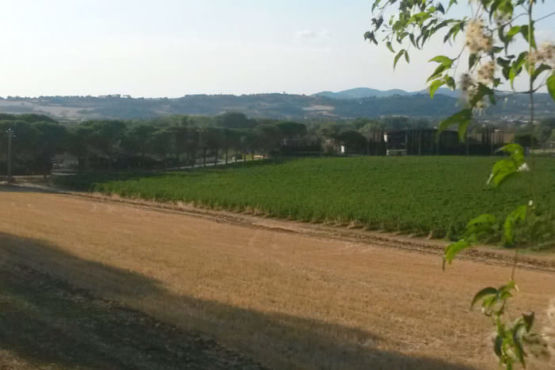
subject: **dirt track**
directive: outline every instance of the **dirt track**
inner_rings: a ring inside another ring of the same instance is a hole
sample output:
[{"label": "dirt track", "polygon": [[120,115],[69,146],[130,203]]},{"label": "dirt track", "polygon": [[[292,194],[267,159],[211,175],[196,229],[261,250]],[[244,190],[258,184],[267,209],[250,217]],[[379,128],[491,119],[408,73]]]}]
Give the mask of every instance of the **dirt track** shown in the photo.
[{"label": "dirt track", "polygon": [[[477,312],[469,312],[468,303],[474,293],[485,285],[504,284],[510,275],[510,267],[471,260],[459,260],[443,274],[439,255],[373,245],[350,234],[326,240],[324,230],[302,233],[303,225],[292,231],[291,223],[264,219],[256,223],[242,223],[225,214],[220,219],[204,214],[184,214],[113,202],[103,202],[64,195],[9,191],[0,193],[0,262],[4,269],[17,265],[60,279],[91,294],[141,312],[185,331],[201,332],[227,347],[245,354],[271,368],[498,368],[491,354],[487,321]],[[538,328],[546,324],[545,311],[555,296],[555,276],[553,272],[522,269],[516,274],[521,291],[510,312],[533,309],[539,316]],[[536,367],[550,367],[545,362]]]}]

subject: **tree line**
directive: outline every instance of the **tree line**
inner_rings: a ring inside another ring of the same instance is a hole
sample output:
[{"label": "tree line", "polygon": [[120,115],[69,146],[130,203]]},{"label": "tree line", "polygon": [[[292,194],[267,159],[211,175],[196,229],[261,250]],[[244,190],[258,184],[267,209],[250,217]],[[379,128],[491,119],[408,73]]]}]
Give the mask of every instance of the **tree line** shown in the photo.
[{"label": "tree line", "polygon": [[[380,119],[358,119],[347,122],[312,122],[304,123],[266,119],[252,119],[241,113],[226,113],[215,117],[197,116],[174,116],[138,121],[126,120],[92,120],[79,123],[60,123],[47,116],[32,114],[16,115],[0,114],[0,171],[5,171],[7,164],[7,130],[11,129],[14,133],[12,154],[14,174],[48,174],[54,166],[67,165],[68,158],[74,158],[73,167],[81,171],[97,170],[144,169],[178,168],[188,166],[204,166],[212,164],[225,164],[262,157],[279,156],[331,155],[340,153],[348,155],[385,155],[388,148],[401,147],[409,154],[418,155],[447,154],[491,154],[496,147],[491,138],[492,126],[477,125],[475,129],[481,139],[467,140],[465,144],[459,143],[455,133],[444,132],[437,141],[433,121],[403,117],[387,117]],[[547,140],[555,127],[555,119],[543,121],[541,125],[522,130],[518,133],[523,141],[529,140],[529,145],[536,145],[541,140]]]}]

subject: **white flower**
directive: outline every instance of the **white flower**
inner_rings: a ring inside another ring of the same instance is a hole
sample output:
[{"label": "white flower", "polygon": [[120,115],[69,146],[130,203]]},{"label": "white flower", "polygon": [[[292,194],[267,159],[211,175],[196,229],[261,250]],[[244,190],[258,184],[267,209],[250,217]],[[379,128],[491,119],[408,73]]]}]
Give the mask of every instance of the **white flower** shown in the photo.
[{"label": "white flower", "polygon": [[494,79],[495,71],[495,66],[496,66],[494,61],[490,61],[483,64],[482,64],[477,73],[477,78],[480,83],[487,85],[493,83]]},{"label": "white flower", "polygon": [[530,169],[527,163],[523,163],[518,169],[518,172],[526,172],[530,171]]},{"label": "white flower", "polygon": [[461,76],[460,81],[460,87],[463,92],[467,92],[471,87],[475,85],[475,84],[472,78],[469,73],[465,73]]},{"label": "white flower", "polygon": [[489,35],[485,33],[485,28],[481,19],[473,19],[468,23],[466,33],[466,44],[471,54],[476,54],[480,52],[486,52],[492,49],[493,43],[493,38]]},{"label": "white flower", "polygon": [[537,50],[533,52],[529,59],[535,63],[542,63],[550,66],[555,68],[555,44],[548,42],[541,44]]}]

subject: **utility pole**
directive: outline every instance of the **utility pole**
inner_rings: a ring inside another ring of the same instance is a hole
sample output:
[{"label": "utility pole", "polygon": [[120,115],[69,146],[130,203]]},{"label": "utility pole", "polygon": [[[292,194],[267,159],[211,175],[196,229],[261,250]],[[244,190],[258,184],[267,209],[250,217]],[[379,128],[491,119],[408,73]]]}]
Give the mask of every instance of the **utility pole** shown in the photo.
[{"label": "utility pole", "polygon": [[12,173],[12,140],[14,136],[14,132],[13,129],[9,128],[6,131],[6,132],[8,136],[8,144],[7,165],[7,182],[9,183],[13,182]]}]

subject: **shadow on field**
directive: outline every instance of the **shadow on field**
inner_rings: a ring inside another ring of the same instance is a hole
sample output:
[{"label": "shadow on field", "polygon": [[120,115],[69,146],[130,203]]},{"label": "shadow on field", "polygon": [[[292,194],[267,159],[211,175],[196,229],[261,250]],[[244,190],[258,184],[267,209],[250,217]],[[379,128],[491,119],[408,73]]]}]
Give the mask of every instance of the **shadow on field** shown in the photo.
[{"label": "shadow on field", "polygon": [[[9,351],[30,364],[41,366],[48,365],[50,369],[74,367],[124,369],[233,368],[258,368],[257,364],[243,356],[225,349],[195,330],[199,330],[255,357],[266,365],[274,368],[387,369],[470,369],[438,359],[408,356],[400,353],[380,350],[373,345],[379,338],[365,331],[277,313],[265,313],[187,296],[178,296],[164,289],[159,282],[139,274],[80,259],[42,241],[20,238],[0,232],[0,348]],[[122,306],[137,307],[169,322],[177,323],[181,329],[160,322],[141,312]]]},{"label": "shadow on field", "polygon": [[[20,361],[25,362],[23,368],[44,366],[50,369],[83,368],[98,369],[178,369],[182,368],[247,369],[257,369],[262,367],[245,357],[225,349],[212,340],[194,332],[181,330],[158,321],[140,312],[126,308],[113,301],[98,299],[85,290],[71,286],[63,281],[79,276],[79,281],[87,281],[88,285],[110,290],[112,294],[142,296],[154,294],[160,289],[155,282],[140,275],[76,258],[40,241],[18,238],[0,233],[0,349],[11,353]],[[0,354],[0,369],[6,367]]]}]

